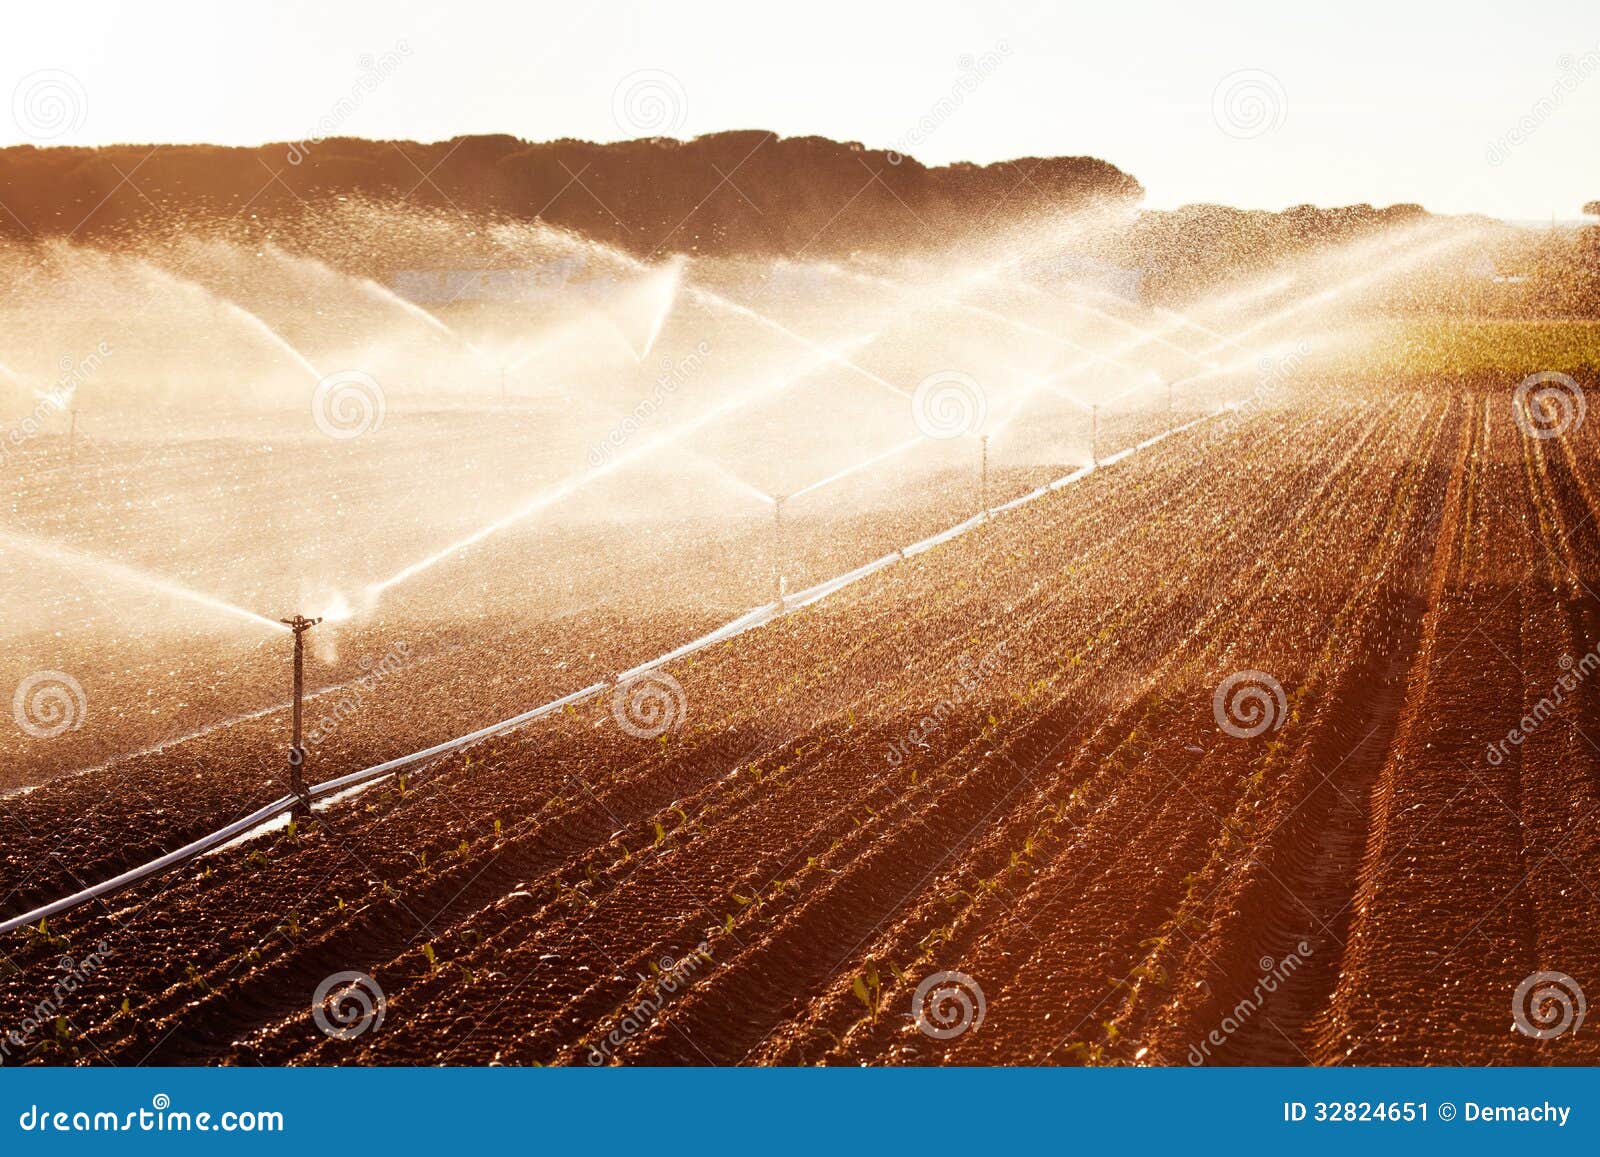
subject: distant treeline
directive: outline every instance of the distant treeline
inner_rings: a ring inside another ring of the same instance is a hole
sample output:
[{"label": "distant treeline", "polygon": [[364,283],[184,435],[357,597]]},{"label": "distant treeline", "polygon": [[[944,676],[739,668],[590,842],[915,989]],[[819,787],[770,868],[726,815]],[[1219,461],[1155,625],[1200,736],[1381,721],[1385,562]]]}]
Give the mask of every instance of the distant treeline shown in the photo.
[{"label": "distant treeline", "polygon": [[1132,177],[1104,161],[1083,157],[1029,158],[983,166],[963,164],[929,168],[908,157],[816,137],[784,138],[758,130],[714,134],[687,141],[648,139],[604,145],[572,140],[533,144],[507,136],[473,136],[432,144],[342,138],[239,149],[198,145],[0,149],[0,195],[10,212],[0,214],[0,234],[21,237],[69,233],[92,242],[127,234],[162,220],[292,219],[309,203],[340,197],[393,200],[431,209],[544,220],[643,256],[661,253],[827,255],[895,244],[934,246],[980,225],[1001,226],[1106,200],[1134,204],[1144,191]]},{"label": "distant treeline", "polygon": [[[1172,211],[1135,211],[1144,190],[1136,179],[1108,162],[1088,157],[1023,158],[987,165],[924,166],[911,157],[817,137],[786,138],[755,130],[713,134],[687,141],[646,139],[605,145],[573,140],[533,143],[502,135],[464,137],[432,144],[337,138],[238,149],[204,145],[0,149],[0,237],[21,241],[64,235],[100,245],[193,227],[261,233],[294,247],[295,222],[343,200],[397,203],[463,217],[464,228],[485,217],[545,221],[647,258],[680,251],[703,256],[839,257],[858,251],[896,251],[1004,244],[1011,231],[1097,206],[1126,210],[1126,218],[1086,246],[1097,260],[1130,272],[1147,300],[1188,301],[1224,281],[1262,271],[1292,255],[1428,218],[1422,206],[1295,207],[1276,213],[1199,204]],[[1418,308],[1462,307],[1476,313],[1594,315],[1600,312],[1600,229],[1533,232],[1508,229],[1483,255],[1475,275],[1438,286]]]}]

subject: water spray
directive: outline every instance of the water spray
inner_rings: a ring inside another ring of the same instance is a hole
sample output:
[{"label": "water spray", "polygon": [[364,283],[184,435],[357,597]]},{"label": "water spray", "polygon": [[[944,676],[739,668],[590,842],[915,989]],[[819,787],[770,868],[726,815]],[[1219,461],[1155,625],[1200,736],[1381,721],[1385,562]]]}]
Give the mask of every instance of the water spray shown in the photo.
[{"label": "water spray", "polygon": [[990,510],[989,497],[989,435],[985,434],[979,436],[981,452],[980,479],[980,496],[981,508],[985,518],[989,517]]},{"label": "water spray", "polygon": [[786,593],[783,570],[784,550],[784,531],[782,514],[787,495],[778,495],[773,498],[774,518],[774,547],[773,562],[775,601],[781,605],[784,601]]}]

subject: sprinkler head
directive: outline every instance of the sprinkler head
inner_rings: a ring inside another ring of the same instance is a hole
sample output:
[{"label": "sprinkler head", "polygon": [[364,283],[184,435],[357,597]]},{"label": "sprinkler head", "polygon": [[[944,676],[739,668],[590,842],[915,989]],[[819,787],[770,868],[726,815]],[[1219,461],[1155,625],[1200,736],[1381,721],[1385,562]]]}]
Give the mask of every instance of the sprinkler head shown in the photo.
[{"label": "sprinkler head", "polygon": [[311,618],[297,614],[291,619],[279,620],[297,635],[324,621],[320,616]]}]

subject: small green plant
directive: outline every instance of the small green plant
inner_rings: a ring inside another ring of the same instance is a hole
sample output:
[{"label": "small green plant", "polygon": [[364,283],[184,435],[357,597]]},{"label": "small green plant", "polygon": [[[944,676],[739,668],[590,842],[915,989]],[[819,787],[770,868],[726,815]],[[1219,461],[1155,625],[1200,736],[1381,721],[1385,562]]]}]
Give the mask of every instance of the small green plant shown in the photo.
[{"label": "small green plant", "polygon": [[193,962],[189,962],[186,966],[188,980],[191,987],[196,988],[205,993],[211,993],[211,986]]},{"label": "small green plant", "polygon": [[429,975],[433,975],[437,973],[438,969],[437,959],[435,949],[431,942],[422,944],[422,952],[428,963],[429,969]]},{"label": "small green plant", "polygon": [[866,960],[864,973],[855,977],[852,983],[852,991],[866,1008],[874,1025],[876,1024],[881,997],[881,982],[875,961],[870,957]]}]

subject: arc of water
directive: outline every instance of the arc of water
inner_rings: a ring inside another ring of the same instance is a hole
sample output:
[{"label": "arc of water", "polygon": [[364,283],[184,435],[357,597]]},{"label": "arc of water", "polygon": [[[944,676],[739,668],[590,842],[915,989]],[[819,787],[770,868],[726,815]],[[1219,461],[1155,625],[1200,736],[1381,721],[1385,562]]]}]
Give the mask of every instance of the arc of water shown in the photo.
[{"label": "arc of water", "polygon": [[121,583],[144,588],[213,612],[275,631],[288,630],[282,624],[241,607],[146,570],[13,530],[0,530],[0,545],[48,561],[71,567],[90,567]]},{"label": "arc of water", "polygon": [[[1435,239],[1399,253],[1387,263],[1350,277],[1326,289],[1295,299],[1271,314],[1235,332],[1232,336],[1234,341],[1278,328],[1308,310],[1338,300],[1404,268],[1421,263],[1474,240],[1475,234],[1468,231]],[[1173,384],[1186,384],[1240,371],[1248,366],[1248,359],[1236,359],[1212,371],[1183,378]]]},{"label": "arc of water", "polygon": [[827,362],[857,375],[903,398],[912,398],[912,393],[892,383],[823,345],[810,339],[762,313],[711,291],[692,285],[684,289],[690,296],[707,304],[736,314],[785,337],[813,353],[823,356]]},{"label": "arc of water", "polygon": [[[703,287],[683,284],[688,259],[683,255],[675,255],[669,260],[678,267],[679,291],[710,307],[732,313],[787,338],[814,354],[824,355],[828,361],[902,397],[909,398],[911,393],[859,365],[846,356],[797,332],[765,314]],[[571,239],[566,239],[572,246],[580,249],[585,245],[626,267],[638,271],[650,271],[656,268],[616,248],[592,241],[581,242]]]},{"label": "arc of water", "polygon": [[386,305],[399,310],[465,348],[485,364],[492,366],[496,363],[485,351],[424,307],[390,290],[371,278],[360,278],[358,283],[365,293]]},{"label": "arc of water", "polygon": [[175,274],[142,258],[136,262],[137,267],[150,276],[169,285],[190,296],[199,296],[219,306],[227,313],[287,356],[295,365],[309,374],[314,381],[321,381],[324,376],[296,347],[256,313],[222,295],[215,293],[192,279]]},{"label": "arc of water", "polygon": [[257,314],[228,299],[219,297],[217,299],[225,311],[231,314],[243,323],[249,326],[286,355],[315,381],[321,381],[325,376],[308,358]]},{"label": "arc of water", "polygon": [[[1027,293],[1061,303],[1069,308],[1089,313],[1142,339],[1139,344],[1157,344],[1173,351],[1189,360],[1208,368],[1216,368],[1214,363],[1172,340],[1162,332],[1147,329],[1135,323],[1082,301],[1064,301],[1029,283],[1017,280],[1005,284],[1017,287]],[[1189,327],[1218,339],[1224,336],[1188,319],[1185,315],[1159,307],[1150,307],[1151,312],[1170,318],[1167,333],[1176,332],[1178,328]],[[1070,288],[1075,294],[1086,296],[1092,291],[1087,288],[1073,284]],[[1104,298],[1122,301],[1116,295],[1101,291],[1093,291]]]},{"label": "arc of water", "polygon": [[798,489],[788,497],[793,500],[827,487],[871,468],[921,445],[928,440],[925,436],[918,435]]},{"label": "arc of water", "polygon": [[[826,355],[792,373],[748,388],[662,434],[624,450],[586,472],[565,479],[537,495],[528,502],[367,588],[369,596],[375,599],[387,590],[418,575],[458,553],[576,494],[592,483],[638,461],[676,445],[686,437],[763,399],[778,395],[838,357],[831,351],[823,351]],[[866,344],[875,334],[855,339],[852,344]]]}]

